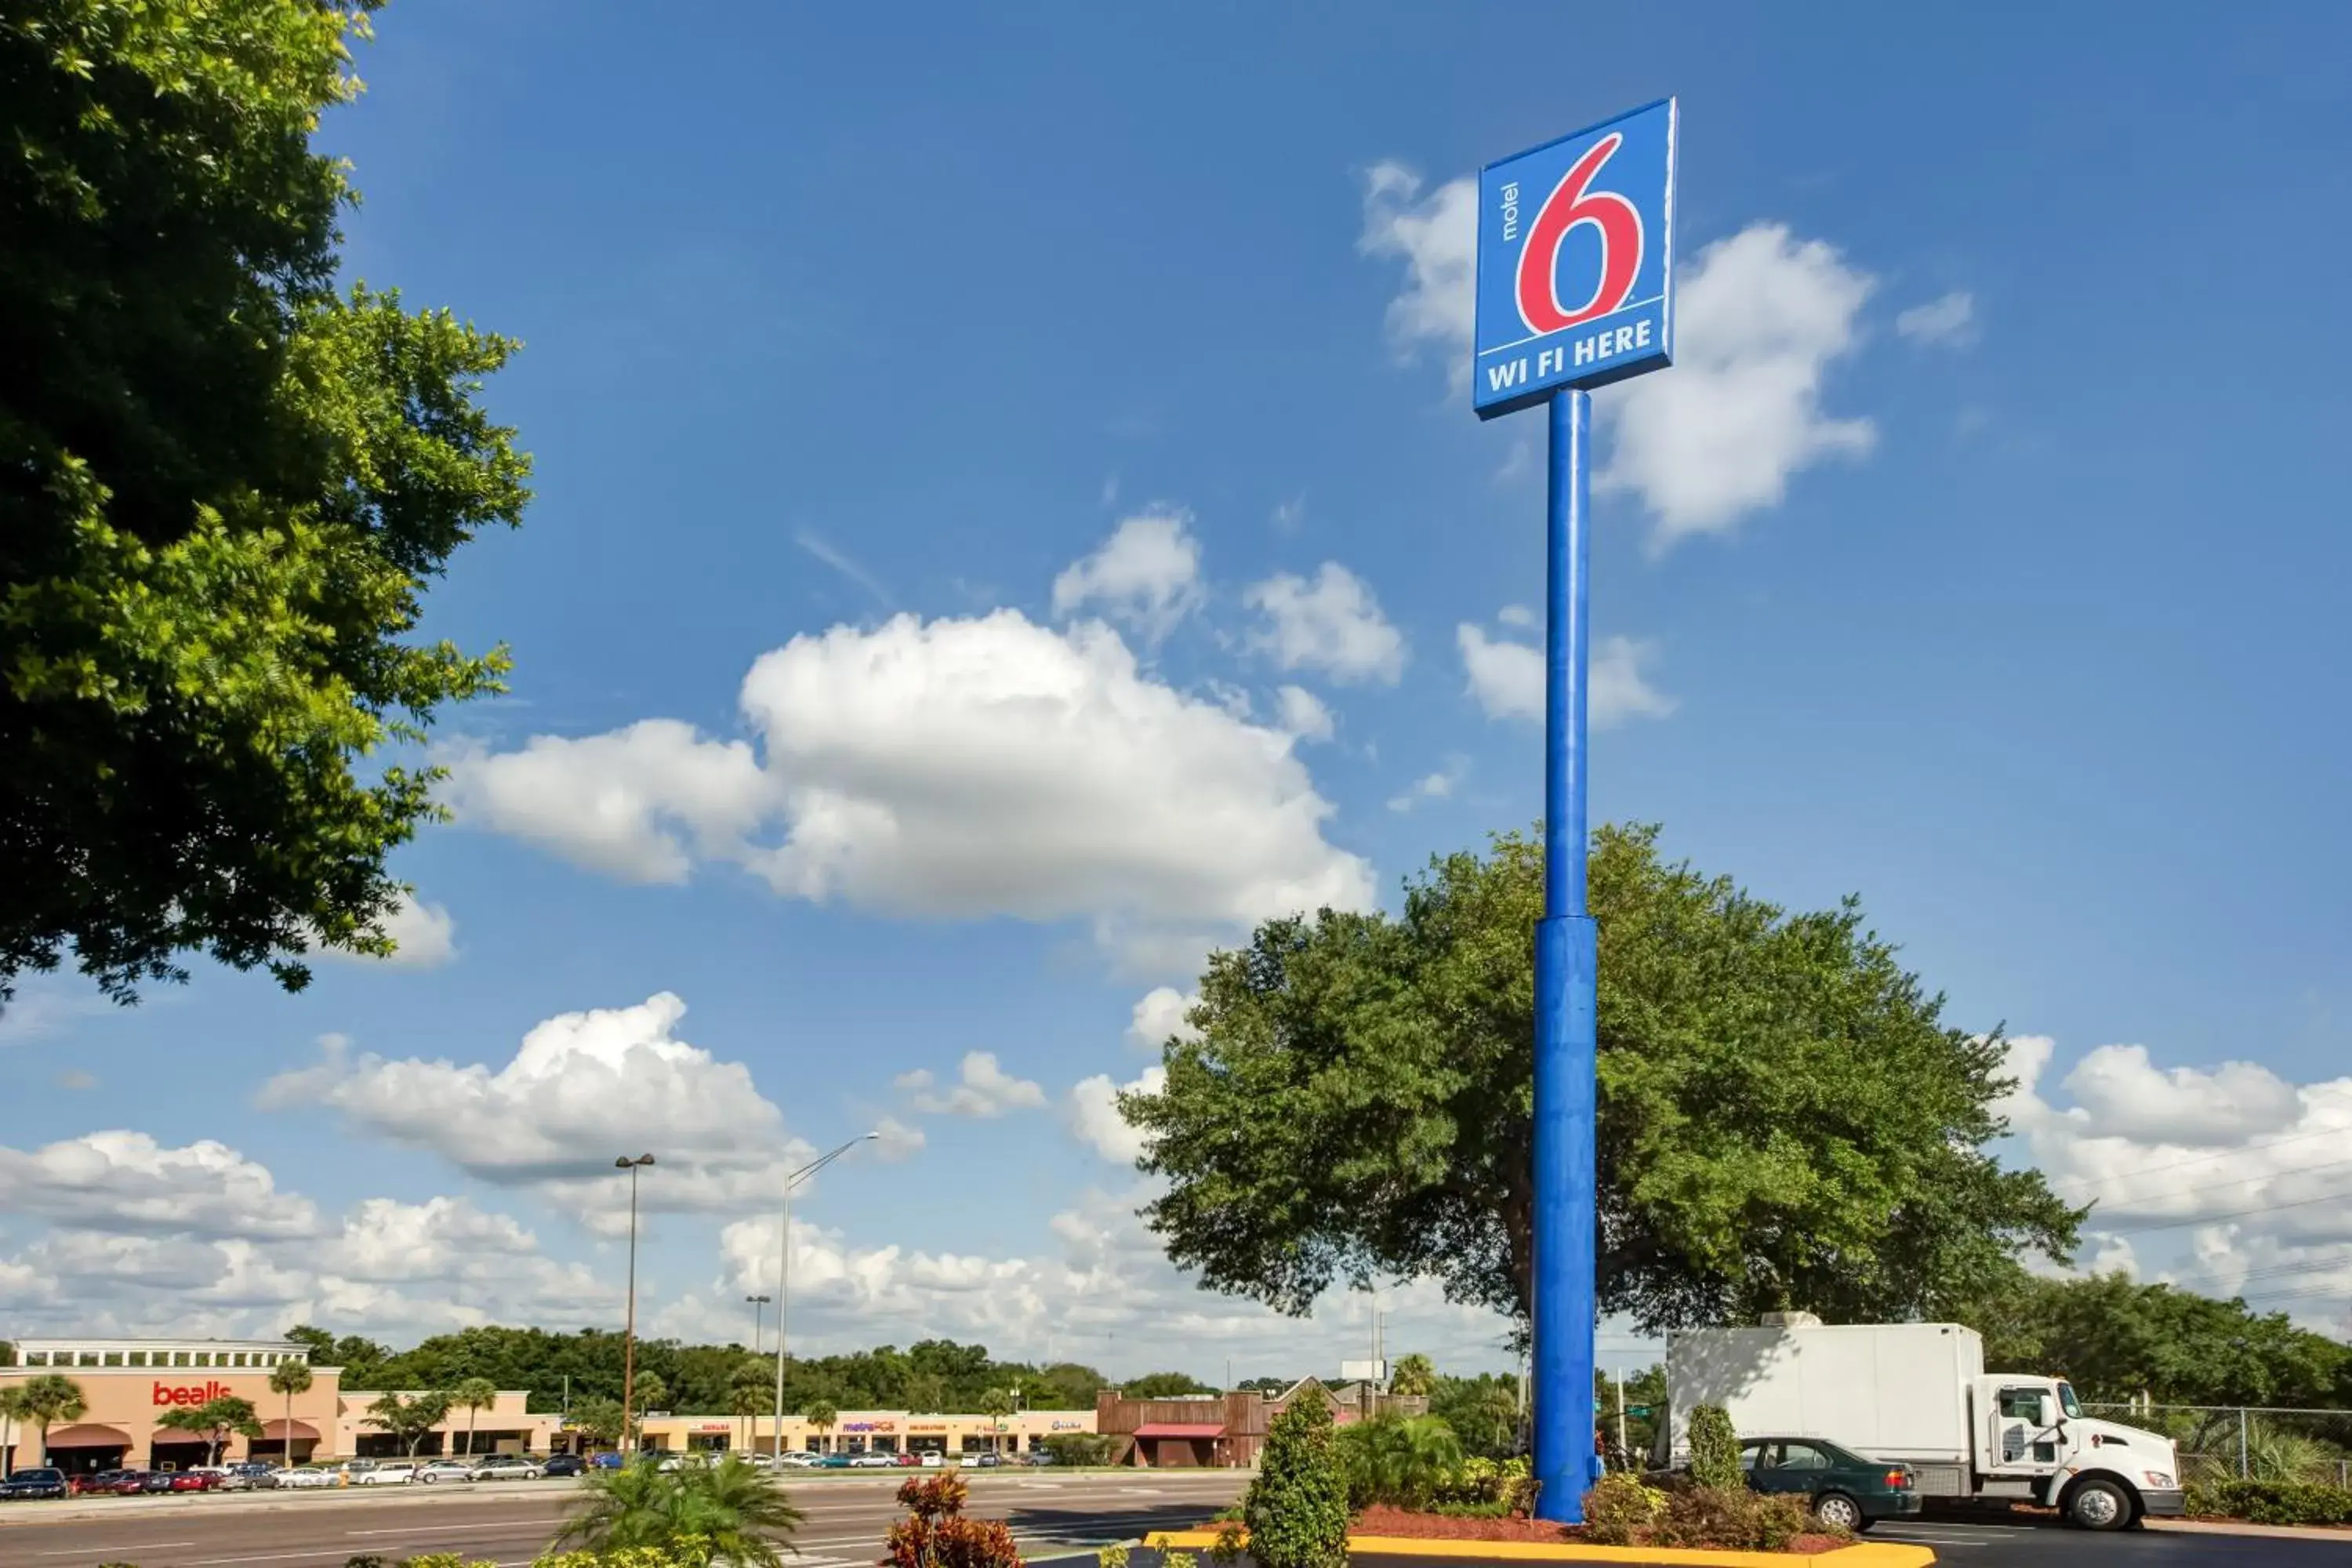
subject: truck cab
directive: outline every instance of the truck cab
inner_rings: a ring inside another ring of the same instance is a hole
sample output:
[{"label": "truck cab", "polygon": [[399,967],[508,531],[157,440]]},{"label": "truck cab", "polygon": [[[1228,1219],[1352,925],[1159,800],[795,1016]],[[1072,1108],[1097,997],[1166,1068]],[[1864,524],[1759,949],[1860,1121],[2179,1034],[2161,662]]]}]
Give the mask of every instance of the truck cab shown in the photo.
[{"label": "truck cab", "polygon": [[1979,1495],[2000,1496],[2021,1490],[2034,1501],[2059,1510],[2070,1522],[2094,1529],[2116,1529],[2145,1514],[2179,1514],[2183,1507],[2175,1443],[2156,1434],[2086,1416],[2071,1387],[2063,1379],[2000,1373],[1971,1381],[1972,1432]]}]

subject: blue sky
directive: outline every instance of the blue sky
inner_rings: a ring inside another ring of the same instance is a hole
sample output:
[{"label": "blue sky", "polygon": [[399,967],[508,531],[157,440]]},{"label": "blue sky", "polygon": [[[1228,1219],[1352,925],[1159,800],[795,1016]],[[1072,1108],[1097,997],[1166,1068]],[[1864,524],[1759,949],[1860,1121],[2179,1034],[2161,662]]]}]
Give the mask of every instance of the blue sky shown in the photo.
[{"label": "blue sky", "polygon": [[[1185,1287],[1139,1232],[1102,1093],[1146,1070],[1134,1010],[1251,917],[1303,896],[1386,899],[1422,859],[1536,815],[1540,764],[1517,607],[1540,601],[1540,415],[1478,424],[1461,384],[1466,176],[1480,163],[1670,91],[1682,100],[1683,363],[1603,395],[1595,605],[1602,667],[1594,816],[1663,822],[1668,848],[1794,905],[1856,892],[1962,1023],[2021,1035],[2020,1152],[2122,1212],[2095,1254],[2344,1325],[2352,1234],[2328,1133],[2352,1131],[2344,698],[2352,556],[2336,487],[2352,314],[2320,281],[2347,235],[2345,22],[2327,14],[1901,16],[1845,6],[1620,19],[1601,9],[1356,7],[1348,27],[1245,7],[810,13],[688,5],[650,30],[635,7],[509,0],[389,8],[359,63],[371,90],[324,132],[362,187],[348,270],[525,341],[487,398],[538,459],[527,527],[472,546],[432,595],[429,634],[514,648],[513,694],[444,724],[459,825],[426,833],[397,863],[431,911],[398,966],[327,965],[302,996],[215,970],[129,1014],[37,986],[9,1021],[1,1282],[25,1321],[248,1327],[307,1314],[404,1338],[471,1317],[614,1318],[613,1182],[556,1169],[562,1150],[656,1152],[649,1311],[674,1332],[740,1332],[743,1289],[773,1280],[775,1147],[892,1131],[802,1205],[794,1333],[837,1345],[948,1332],[1013,1352],[1277,1372],[1323,1365],[1369,1337],[1361,1300],[1334,1300],[1302,1330]],[[1495,1327],[1400,1289],[1397,1332],[1457,1364],[1501,1364]]]}]

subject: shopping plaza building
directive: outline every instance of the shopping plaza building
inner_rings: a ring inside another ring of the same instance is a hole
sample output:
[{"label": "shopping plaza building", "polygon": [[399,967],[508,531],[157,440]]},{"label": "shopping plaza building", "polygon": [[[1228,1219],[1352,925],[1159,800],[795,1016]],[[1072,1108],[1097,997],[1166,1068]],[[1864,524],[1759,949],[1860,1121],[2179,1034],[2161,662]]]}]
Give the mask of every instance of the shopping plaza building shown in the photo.
[{"label": "shopping plaza building", "polygon": [[[171,1410],[224,1396],[244,1397],[254,1405],[263,1436],[230,1437],[223,1462],[254,1458],[286,1463],[402,1455],[406,1445],[372,1424],[366,1410],[384,1391],[341,1389],[341,1369],[310,1364],[310,1346],[284,1341],[79,1339],[16,1341],[16,1365],[0,1368],[0,1390],[48,1373],[70,1378],[82,1392],[83,1415],[54,1425],[46,1436],[49,1461],[76,1473],[114,1468],[181,1468],[205,1462],[206,1444],[200,1436],[158,1425]],[[787,1415],[782,1429],[783,1447],[815,1452],[1037,1453],[1054,1435],[1095,1432],[1095,1411],[1025,1411],[1004,1416],[847,1409],[824,1428]],[[417,1447],[419,1457],[467,1452],[546,1454],[585,1447],[560,1412],[529,1412],[530,1391],[511,1390],[477,1412],[455,1408]],[[639,1446],[653,1452],[772,1448],[778,1436],[772,1416],[742,1418],[648,1413],[639,1421]],[[0,1432],[0,1468],[41,1462],[42,1434],[20,1426]],[[309,1367],[310,1386],[289,1397],[271,1391],[272,1373],[290,1363]]]}]

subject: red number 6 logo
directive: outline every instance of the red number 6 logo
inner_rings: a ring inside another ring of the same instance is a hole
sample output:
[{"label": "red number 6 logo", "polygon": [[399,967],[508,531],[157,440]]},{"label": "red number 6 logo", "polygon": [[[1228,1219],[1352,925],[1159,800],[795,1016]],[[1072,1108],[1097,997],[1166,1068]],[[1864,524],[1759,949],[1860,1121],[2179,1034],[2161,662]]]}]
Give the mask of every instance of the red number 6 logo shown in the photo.
[{"label": "red number 6 logo", "polygon": [[[1591,147],[1563,176],[1533,220],[1517,268],[1516,293],[1518,310],[1530,332],[1551,333],[1619,310],[1633,291],[1642,261],[1644,237],[1639,212],[1624,196],[1607,191],[1587,193],[1587,186],[1623,142],[1622,133],[1612,133]],[[1594,225],[1601,243],[1601,275],[1591,299],[1572,309],[1559,299],[1557,275],[1559,251],[1569,233],[1580,224]]]}]

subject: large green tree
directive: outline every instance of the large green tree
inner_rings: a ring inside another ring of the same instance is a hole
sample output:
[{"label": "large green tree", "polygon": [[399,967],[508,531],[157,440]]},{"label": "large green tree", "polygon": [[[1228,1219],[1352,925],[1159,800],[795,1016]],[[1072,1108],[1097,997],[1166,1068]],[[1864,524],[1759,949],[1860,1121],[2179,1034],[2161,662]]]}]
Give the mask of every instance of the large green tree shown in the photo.
[{"label": "large green tree", "polygon": [[515,345],[437,310],[408,310],[396,294],[337,282],[340,213],[355,199],[343,163],[311,146],[321,112],[357,93],[349,50],[381,0],[21,0],[0,10],[0,1003],[20,975],[73,961],[106,992],[128,999],[142,983],[179,978],[192,951],[301,986],[310,949],[388,952],[384,924],[402,894],[385,858],[433,814],[431,769],[383,764],[373,753],[419,736],[439,706],[495,689],[505,657],[414,639],[425,586],[481,529],[520,521],[530,465],[476,398]]},{"label": "large green tree", "polygon": [[220,1395],[194,1406],[177,1407],[166,1412],[156,1423],[158,1428],[184,1431],[203,1440],[207,1446],[206,1465],[218,1465],[221,1449],[231,1436],[241,1435],[255,1440],[264,1434],[253,1402],[235,1395]]},{"label": "large green tree", "polygon": [[[2032,1171],[2005,1171],[1985,1147],[2002,1133],[2000,1039],[1945,1026],[1940,1008],[1849,900],[1828,911],[1790,912],[1658,855],[1654,828],[1602,828],[1591,847],[1588,896],[1599,926],[1599,1279],[1601,1305],[1654,1330],[1802,1307],[1838,1321],[1934,1315],[2012,1275],[2021,1247],[2064,1252],[2079,1219]],[[1145,1213],[1174,1259],[1212,1287],[1302,1313],[1332,1284],[1368,1287],[1380,1277],[1435,1277],[1454,1299],[1527,1318],[1531,1270],[1532,929],[1541,911],[1541,841],[1507,833],[1486,854],[1437,858],[1393,915],[1332,912],[1266,922],[1244,948],[1213,954],[1192,1018],[1200,1037],[1168,1041],[1164,1089],[1122,1096],[1122,1111],[1149,1139],[1142,1168],[1168,1184]]]},{"label": "large green tree", "polygon": [[366,1406],[366,1421],[399,1440],[406,1455],[414,1458],[425,1438],[447,1417],[450,1408],[450,1396],[444,1391],[426,1391],[409,1397],[391,1391],[382,1394]]},{"label": "large green tree", "polygon": [[2021,1279],[1961,1310],[1960,1318],[1985,1333],[1988,1367],[1997,1370],[2032,1370],[2066,1377],[2087,1400],[2124,1402],[2145,1394],[2155,1403],[2194,1405],[2342,1406],[2352,1398],[2352,1348],[2294,1325],[2284,1312],[2258,1313],[2238,1300],[2217,1300],[2163,1284],[2139,1284],[2119,1272],[2075,1279]]}]

